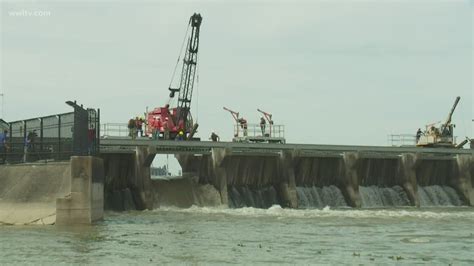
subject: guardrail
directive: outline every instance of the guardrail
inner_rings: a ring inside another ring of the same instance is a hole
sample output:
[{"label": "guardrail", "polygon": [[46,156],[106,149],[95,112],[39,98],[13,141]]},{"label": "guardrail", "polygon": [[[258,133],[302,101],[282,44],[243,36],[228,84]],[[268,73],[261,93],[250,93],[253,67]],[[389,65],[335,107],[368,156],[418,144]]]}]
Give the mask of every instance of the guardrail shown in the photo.
[{"label": "guardrail", "polygon": [[103,123],[105,124],[101,124],[101,137],[107,136],[122,137],[128,137],[129,135],[129,130],[126,123]]},{"label": "guardrail", "polygon": [[73,102],[67,104],[74,108],[74,112],[65,113],[10,122],[2,122],[2,127],[8,130],[7,137],[7,146],[0,155],[0,164],[4,161],[10,164],[53,160],[58,161],[69,160],[72,155],[86,155],[97,154],[99,151],[100,143],[99,137],[100,132],[95,129],[99,127],[100,111],[93,109],[85,109]]},{"label": "guardrail", "polygon": [[246,129],[244,128],[240,125],[234,125],[234,137],[261,137],[280,138],[284,138],[285,136],[285,129],[284,125],[270,125],[266,124],[263,131],[259,124],[248,124]]},{"label": "guardrail", "polygon": [[387,139],[388,143],[388,145],[393,146],[399,147],[402,146],[416,146],[416,135],[408,134],[395,134],[393,135],[388,135]]}]

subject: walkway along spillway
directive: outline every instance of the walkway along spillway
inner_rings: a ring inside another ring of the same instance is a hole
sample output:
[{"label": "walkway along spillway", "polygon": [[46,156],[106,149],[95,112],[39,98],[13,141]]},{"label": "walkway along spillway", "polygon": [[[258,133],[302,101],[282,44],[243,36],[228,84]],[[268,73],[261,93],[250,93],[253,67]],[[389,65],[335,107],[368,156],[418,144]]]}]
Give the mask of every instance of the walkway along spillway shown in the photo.
[{"label": "walkway along spillway", "polygon": [[[231,207],[241,207],[248,206],[266,208],[274,204],[294,208],[320,208],[325,206],[376,207],[393,206],[474,205],[474,167],[473,150],[461,149],[433,149],[425,148],[289,144],[266,144],[219,142],[196,142],[151,140],[145,139],[105,138],[100,141],[101,156],[104,160],[105,174],[105,198],[107,208],[116,210],[129,209],[151,209],[166,204],[185,207],[193,204],[202,205],[227,205]],[[150,166],[156,154],[175,154],[183,170],[183,178],[178,180],[164,181],[150,179]]]}]

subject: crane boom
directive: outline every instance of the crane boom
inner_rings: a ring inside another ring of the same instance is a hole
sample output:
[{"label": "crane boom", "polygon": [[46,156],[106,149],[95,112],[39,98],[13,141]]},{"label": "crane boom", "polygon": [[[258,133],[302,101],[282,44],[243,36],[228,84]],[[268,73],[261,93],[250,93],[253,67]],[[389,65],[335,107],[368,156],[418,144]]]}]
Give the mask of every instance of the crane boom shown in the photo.
[{"label": "crane boom", "polygon": [[447,118],[445,122],[442,126],[441,129],[444,129],[448,127],[451,122],[452,118],[452,116],[457,106],[459,101],[460,101],[460,96],[457,96],[450,112],[449,113]]},{"label": "crane boom", "polygon": [[201,14],[195,13],[190,17],[189,24],[191,27],[191,32],[188,38],[185,55],[183,61],[180,83],[178,88],[169,88],[170,92],[170,97],[173,98],[178,91],[177,118],[176,124],[182,121],[186,124],[188,116],[190,113],[191,101],[195,78],[197,65],[199,43],[200,27],[202,20]]},{"label": "crane boom", "polygon": [[223,109],[231,113],[231,114],[236,122],[238,123],[239,119],[239,112],[236,112],[232,110],[225,107],[223,107]]},{"label": "crane boom", "polygon": [[[195,140],[194,135],[197,132],[198,124],[194,123],[190,112],[193,89],[197,70],[199,41],[200,29],[202,18],[200,14],[194,13],[189,20],[182,48],[186,43],[181,72],[178,86],[173,88],[171,85],[174,79],[175,72],[173,72],[169,88],[170,93],[169,95],[170,99],[164,107],[156,107],[151,112],[147,112],[147,117],[148,127],[147,134],[153,134],[155,138],[186,140]],[[178,93],[178,98],[176,106],[170,106],[171,99],[174,98],[176,93]],[[178,66],[181,56],[181,51],[177,61],[175,71]]]},{"label": "crane boom", "polygon": [[269,123],[270,125],[273,124],[272,115],[272,114],[266,112],[261,110],[262,109],[257,109],[257,111],[263,114],[265,118]]}]

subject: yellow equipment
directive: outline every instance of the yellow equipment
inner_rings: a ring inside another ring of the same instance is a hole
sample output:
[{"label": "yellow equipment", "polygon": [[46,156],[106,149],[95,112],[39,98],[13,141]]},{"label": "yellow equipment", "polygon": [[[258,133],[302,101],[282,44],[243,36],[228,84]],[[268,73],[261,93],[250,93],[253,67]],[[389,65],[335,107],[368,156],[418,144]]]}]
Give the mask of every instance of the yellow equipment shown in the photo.
[{"label": "yellow equipment", "polygon": [[453,114],[461,97],[457,96],[451,110],[448,115],[447,119],[439,128],[435,126],[437,123],[427,125],[425,130],[417,139],[417,146],[422,147],[445,147],[452,148],[456,147],[454,135],[453,130],[455,125],[451,123]]}]

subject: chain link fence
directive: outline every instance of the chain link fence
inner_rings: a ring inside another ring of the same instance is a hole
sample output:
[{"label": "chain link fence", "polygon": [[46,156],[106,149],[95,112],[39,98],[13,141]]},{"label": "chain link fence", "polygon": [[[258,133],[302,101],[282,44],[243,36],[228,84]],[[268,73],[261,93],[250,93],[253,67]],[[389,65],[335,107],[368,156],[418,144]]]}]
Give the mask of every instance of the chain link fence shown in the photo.
[{"label": "chain link fence", "polygon": [[95,155],[99,152],[100,138],[100,110],[90,109],[85,109],[74,102],[67,102],[74,108],[74,112],[65,113],[48,116],[16,121],[8,123],[4,122],[0,126],[8,130],[6,145],[3,156],[6,163],[12,164],[34,162],[61,161],[69,160],[71,156],[90,155]]}]

